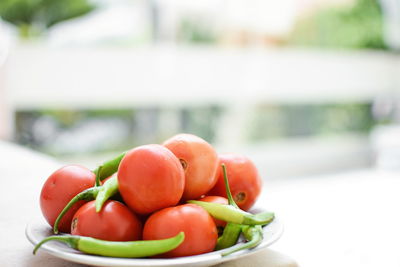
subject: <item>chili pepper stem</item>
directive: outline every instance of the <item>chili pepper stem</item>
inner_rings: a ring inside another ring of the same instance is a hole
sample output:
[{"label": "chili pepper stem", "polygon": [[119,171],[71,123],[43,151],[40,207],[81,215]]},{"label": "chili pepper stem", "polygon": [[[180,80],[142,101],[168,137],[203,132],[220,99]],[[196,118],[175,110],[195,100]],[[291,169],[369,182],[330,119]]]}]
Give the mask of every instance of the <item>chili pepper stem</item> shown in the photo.
[{"label": "chili pepper stem", "polygon": [[102,167],[103,166],[100,166],[93,171],[95,175],[95,186],[98,187],[96,186],[101,186],[100,172]]},{"label": "chili pepper stem", "polygon": [[59,241],[65,243],[71,247],[75,249],[78,247],[78,244],[80,237],[74,236],[49,236],[41,241],[34,247],[33,254],[36,254],[37,250],[45,243],[49,241]]},{"label": "chili pepper stem", "polygon": [[231,247],[232,248],[220,254],[222,255],[220,256],[227,256],[235,252],[246,249],[254,247],[258,245],[260,243],[256,240],[252,240],[245,243],[241,244],[240,245]]},{"label": "chili pepper stem", "polygon": [[224,182],[227,196],[229,205],[236,207],[234,208],[239,208],[233,198],[231,193],[228,179],[226,167],[224,163],[221,164],[221,165],[223,172]]},{"label": "chili pepper stem", "polygon": [[[224,249],[232,246],[236,244],[238,240],[242,230],[242,225],[236,223],[228,222],[224,229],[222,236],[218,239],[217,244],[215,249],[218,250]],[[225,187],[229,205],[234,208],[239,209],[234,200],[231,193],[228,179],[227,172],[225,164],[222,163],[221,165],[223,173]]]}]

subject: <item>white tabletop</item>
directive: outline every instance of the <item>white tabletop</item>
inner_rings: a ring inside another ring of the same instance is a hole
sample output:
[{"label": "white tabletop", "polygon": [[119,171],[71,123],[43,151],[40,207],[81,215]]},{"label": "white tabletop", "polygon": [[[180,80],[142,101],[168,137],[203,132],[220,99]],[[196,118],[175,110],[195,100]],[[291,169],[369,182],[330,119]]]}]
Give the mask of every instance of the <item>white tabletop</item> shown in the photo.
[{"label": "white tabletop", "polygon": [[333,175],[329,175],[302,179],[294,179],[270,185],[266,184],[262,202],[275,211],[285,223],[285,232],[282,237],[272,248],[282,251],[296,259],[300,266],[315,267],[321,266],[328,267],[346,266],[357,267],[382,266],[389,267],[400,266],[399,244],[400,240],[400,215],[399,211],[400,197],[400,173],[378,170],[360,170]]},{"label": "white tabletop", "polygon": [[[51,173],[62,165],[53,159],[21,147],[0,141],[0,174],[1,180],[0,203],[1,207],[0,218],[0,266],[5,267],[11,266],[48,267],[60,266],[71,267],[84,266],[56,258],[40,250],[35,257],[32,253],[33,247],[26,238],[24,232],[26,224],[32,220],[43,220],[39,206],[39,196],[41,188],[44,182]],[[258,267],[297,267],[296,262],[290,257],[271,249],[267,249],[250,257],[222,264],[218,267],[237,267],[241,266]]]}]

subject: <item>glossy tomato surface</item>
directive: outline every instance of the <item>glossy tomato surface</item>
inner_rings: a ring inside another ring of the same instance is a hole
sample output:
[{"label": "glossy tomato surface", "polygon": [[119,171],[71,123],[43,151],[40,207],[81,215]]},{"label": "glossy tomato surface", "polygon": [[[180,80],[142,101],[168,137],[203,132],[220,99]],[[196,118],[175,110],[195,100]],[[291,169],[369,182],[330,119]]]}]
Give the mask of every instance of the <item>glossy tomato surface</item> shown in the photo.
[{"label": "glossy tomato surface", "polygon": [[[206,196],[198,200],[212,203],[225,204],[223,205],[228,205],[228,199],[224,197],[220,196]],[[226,225],[226,221],[221,220],[213,218],[215,223],[217,227],[225,227]]]},{"label": "glossy tomato surface", "polygon": [[141,223],[134,213],[127,207],[118,201],[108,200],[103,206],[101,212],[96,212],[95,207],[95,201],[88,202],[78,209],[73,218],[71,228],[71,234],[75,235],[86,236],[111,241],[131,241],[141,239]]},{"label": "glossy tomato surface", "polygon": [[[68,165],[57,170],[47,179],[42,188],[40,196],[40,205],[42,213],[49,224],[53,227],[56,218],[68,202],[76,195],[86,189],[95,185],[95,175],[88,169],[84,167],[76,165]],[[66,213],[60,222],[59,229],[62,232],[69,233],[73,215],[78,209],[81,206],[86,202],[83,201],[79,201]]]},{"label": "glossy tomato surface", "polygon": [[151,215],[145,223],[143,231],[143,240],[155,240],[167,238],[174,236],[182,231],[185,233],[185,238],[182,244],[175,249],[160,256],[163,257],[177,257],[195,255],[210,252],[214,250],[218,236],[215,224],[211,216],[202,208],[193,204],[186,204],[163,209]]},{"label": "glossy tomato surface", "polygon": [[185,189],[183,195],[183,200],[197,199],[208,192],[215,184],[217,179],[216,174],[218,163],[218,155],[212,146],[204,140],[194,135],[188,134],[178,134],[165,141],[163,145],[173,152],[176,156],[180,160],[185,171]]},{"label": "glossy tomato surface", "polygon": [[[245,156],[237,154],[219,154],[220,164],[224,163],[226,167],[229,184],[232,195],[237,205],[244,210],[249,210],[254,204],[261,192],[262,182],[257,169],[253,162]],[[214,188],[206,195],[217,195],[227,197],[226,193],[222,168],[218,168],[217,176],[218,180]]]},{"label": "glossy tomato surface", "polygon": [[152,144],[148,145],[140,146],[128,152],[122,160],[119,167],[118,176],[119,190],[124,201],[133,211],[139,214],[146,214],[168,207],[176,205],[179,201],[183,193],[185,181],[183,169],[181,164],[177,157],[170,151],[161,145]]}]

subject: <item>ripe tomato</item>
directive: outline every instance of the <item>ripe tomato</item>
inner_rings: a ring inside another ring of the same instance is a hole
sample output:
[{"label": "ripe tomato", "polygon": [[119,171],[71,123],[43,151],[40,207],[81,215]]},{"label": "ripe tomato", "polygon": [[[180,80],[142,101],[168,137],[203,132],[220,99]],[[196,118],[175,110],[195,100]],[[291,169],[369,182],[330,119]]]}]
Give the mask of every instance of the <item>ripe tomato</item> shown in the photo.
[{"label": "ripe tomato", "polygon": [[[84,167],[76,165],[68,165],[57,170],[47,179],[42,188],[40,196],[40,206],[43,214],[47,222],[53,227],[56,218],[69,201],[76,195],[82,191],[93,186],[95,182],[95,176],[91,171]],[[70,228],[73,215],[78,209],[81,206],[86,202],[83,201],[79,201],[68,211],[60,222],[59,226],[59,230],[66,233],[70,233]]]},{"label": "ripe tomato", "polygon": [[174,153],[181,162],[185,172],[185,188],[182,199],[184,200],[197,199],[208,192],[215,184],[217,179],[215,175],[218,167],[218,157],[216,152],[212,146],[204,140],[199,137],[189,134],[179,134],[167,140],[162,144]]},{"label": "ripe tomato", "polygon": [[103,206],[101,212],[96,212],[95,207],[95,201],[88,202],[78,209],[73,218],[71,228],[71,234],[75,235],[86,236],[111,241],[131,241],[140,239],[141,235],[141,223],[134,213],[131,212],[128,207],[117,201],[107,200]]},{"label": "ripe tomato", "polygon": [[[218,196],[206,196],[198,200],[202,201],[214,203],[223,204],[228,205],[228,199],[224,197]],[[213,218],[215,223],[217,227],[225,227],[226,225],[226,221],[220,220]]]},{"label": "ripe tomato", "polygon": [[172,152],[160,145],[151,144],[138,147],[129,151],[121,161],[118,172],[118,176],[119,190],[124,201],[133,211],[139,214],[147,214],[163,208],[176,205],[179,201],[183,193],[185,180],[183,169],[179,161]]},{"label": "ripe tomato", "polygon": [[[229,184],[232,195],[237,205],[244,210],[249,210],[253,205],[257,199],[261,191],[262,181],[259,175],[256,167],[252,161],[243,155],[233,154],[219,154],[220,164],[224,163],[226,167]],[[214,188],[207,193],[207,195],[217,195],[227,197],[225,187],[222,168],[218,168],[217,176],[218,180]]]},{"label": "ripe tomato", "polygon": [[157,240],[171,237],[182,231],[185,233],[185,238],[183,243],[175,249],[162,255],[162,257],[177,257],[195,255],[213,251],[218,238],[217,230],[214,222],[211,216],[202,208],[193,204],[186,204],[177,206],[166,208],[151,215],[146,222],[143,231],[143,240]]}]

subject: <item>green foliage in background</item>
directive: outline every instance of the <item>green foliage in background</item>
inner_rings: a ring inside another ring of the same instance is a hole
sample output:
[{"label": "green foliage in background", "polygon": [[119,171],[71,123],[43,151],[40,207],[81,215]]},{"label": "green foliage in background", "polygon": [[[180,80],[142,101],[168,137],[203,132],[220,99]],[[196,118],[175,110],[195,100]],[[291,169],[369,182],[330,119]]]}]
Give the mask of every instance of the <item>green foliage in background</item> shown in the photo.
[{"label": "green foliage in background", "polygon": [[151,143],[160,143],[174,134],[181,132],[192,133],[201,137],[210,142],[214,141],[218,127],[219,117],[223,111],[221,107],[213,105],[182,108],[170,108],[162,109],[158,107],[111,109],[95,109],[81,110],[67,109],[27,110],[17,111],[15,115],[15,141],[23,145],[55,156],[73,154],[89,154],[93,153],[126,150],[136,146]]},{"label": "green foliage in background", "polygon": [[95,6],[87,0],[0,0],[0,17],[4,20],[19,27],[20,31],[21,37],[28,37],[39,34],[48,28],[60,22],[87,14],[95,8]]},{"label": "green foliage in background", "polygon": [[201,137],[211,143],[215,140],[216,134],[218,127],[219,119],[223,111],[220,107],[212,105],[211,106],[195,107],[188,108],[181,110],[181,123],[179,131],[181,132],[192,133]]},{"label": "green foliage in background", "polygon": [[210,44],[215,44],[217,40],[216,34],[212,31],[212,27],[206,23],[201,20],[197,20],[193,18],[188,18],[186,17],[182,19],[178,28],[178,41],[189,43]]},{"label": "green foliage in background", "polygon": [[376,123],[371,113],[371,103],[345,103],[341,104],[307,104],[285,105],[278,106],[268,105],[259,106],[252,121],[252,126],[249,132],[249,139],[253,141],[260,141],[296,137],[324,136],[333,135],[338,135],[348,133],[363,134],[367,134]]},{"label": "green foliage in background", "polygon": [[383,39],[383,28],[382,11],[377,0],[357,0],[353,6],[347,7],[332,7],[320,10],[310,16],[299,21],[295,28],[289,41],[290,44],[306,46],[316,46],[330,48],[348,48],[387,49]]}]

